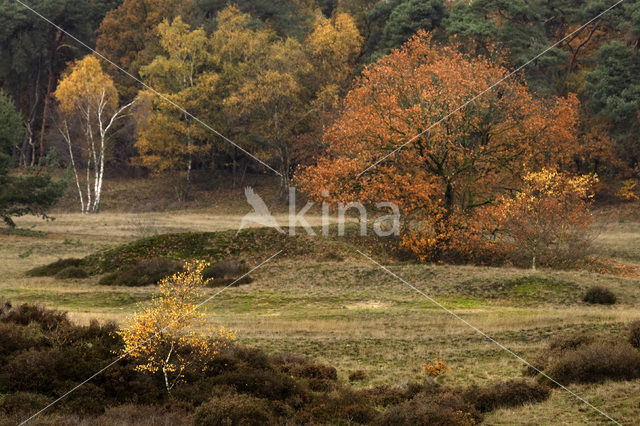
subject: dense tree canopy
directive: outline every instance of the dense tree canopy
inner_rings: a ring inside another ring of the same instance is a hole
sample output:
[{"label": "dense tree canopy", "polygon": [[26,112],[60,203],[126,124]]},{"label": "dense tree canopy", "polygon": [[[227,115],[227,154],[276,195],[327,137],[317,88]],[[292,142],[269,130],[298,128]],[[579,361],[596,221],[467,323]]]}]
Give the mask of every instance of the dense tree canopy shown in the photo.
[{"label": "dense tree canopy", "polygon": [[[507,69],[485,58],[466,56],[454,46],[440,47],[423,32],[364,72],[357,86],[346,96],[344,112],[324,135],[330,150],[326,156],[300,174],[299,183],[311,196],[336,202],[360,201],[374,204],[383,200],[392,200],[400,207],[410,231],[407,235],[413,238],[416,224],[420,224],[417,238],[426,241],[421,250],[429,251],[460,240],[451,234],[464,234],[469,225],[466,218],[477,208],[489,204],[505,189],[516,187],[523,171],[545,166],[556,167],[569,164],[580,149],[576,132],[579,123],[577,98],[573,95],[564,98],[538,99],[519,80],[510,80],[438,124],[451,110],[485,89],[508,73]],[[421,135],[382,163],[358,175],[375,161],[417,136]]]},{"label": "dense tree canopy", "polygon": [[[204,170],[214,176],[232,173],[234,185],[239,171],[264,172],[266,168],[192,118],[191,113],[283,174],[282,191],[297,168],[314,164],[331,144],[331,135],[322,136],[339,114],[345,95],[368,64],[386,60],[418,31],[429,31],[434,44],[450,50],[455,59],[486,61],[500,68],[496,78],[526,62],[527,66],[513,79],[522,83],[533,108],[529,113],[560,107],[556,100],[563,99],[576,116],[574,134],[580,149],[572,160],[576,171],[605,173],[608,179],[630,178],[640,158],[638,137],[640,101],[639,65],[640,1],[628,0],[594,21],[589,21],[614,3],[602,0],[473,0],[304,0],[269,1],[239,0],[231,5],[225,0],[96,0],[78,3],[67,0],[37,0],[31,5],[53,22],[96,48],[134,77],[107,66],[122,104],[139,99],[135,114],[120,126],[113,142],[113,152],[105,158],[106,167],[138,165],[154,173],[179,172],[185,175],[178,193],[186,199],[192,169]],[[0,49],[5,60],[0,65],[0,86],[15,103],[25,130],[21,141],[12,140],[22,165],[33,164],[47,152],[53,129],[51,96],[65,68],[86,53],[66,35],[14,1],[0,4]],[[416,116],[414,126],[424,128],[439,115],[455,108],[463,95],[472,97],[482,85],[460,91],[456,87],[431,94],[442,104],[428,118]],[[134,80],[140,78],[171,102],[166,102]],[[465,65],[451,62],[448,66],[452,75],[458,75]],[[561,39],[561,43],[530,63],[531,59]],[[490,94],[505,93],[499,87]],[[371,71],[363,71],[365,81]],[[184,107],[188,114],[171,103]]]},{"label": "dense tree canopy", "polygon": [[[48,129],[51,106],[50,99],[58,78],[66,66],[66,62],[86,54],[86,50],[52,25],[36,16],[17,2],[5,1],[0,4],[0,55],[3,59],[0,63],[0,86],[12,95],[26,123],[26,137],[21,148],[23,162],[28,164],[46,155],[47,147],[45,135]],[[118,4],[119,0],[99,0],[88,2],[79,2],[71,0],[38,0],[29,2],[30,6],[54,23],[90,45],[95,41],[95,31],[106,11]]]}]

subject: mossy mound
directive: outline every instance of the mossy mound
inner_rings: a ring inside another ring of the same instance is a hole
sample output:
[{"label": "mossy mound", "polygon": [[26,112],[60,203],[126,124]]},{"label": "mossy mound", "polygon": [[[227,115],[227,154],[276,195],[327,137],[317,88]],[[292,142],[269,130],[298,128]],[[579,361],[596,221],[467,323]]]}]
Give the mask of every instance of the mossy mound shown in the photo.
[{"label": "mossy mound", "polygon": [[[211,262],[215,269],[217,263],[221,268],[223,262],[232,259],[240,264],[245,261],[252,264],[260,260],[264,260],[280,251],[279,258],[304,257],[323,259],[329,254],[340,259],[356,254],[357,247],[353,244],[354,236],[349,233],[346,237],[326,236],[312,236],[300,231],[294,236],[281,233],[271,228],[257,228],[244,230],[238,233],[231,231],[200,233],[189,232],[183,233],[163,234],[141,239],[96,253],[81,259],[62,259],[47,265],[34,268],[26,273],[30,276],[55,276],[63,270],[70,267],[82,269],[88,275],[109,274],[102,278],[101,284],[110,285],[144,285],[153,284],[163,277],[176,272],[183,261],[187,259],[205,259]],[[231,277],[227,274],[210,271],[216,285],[225,283],[230,278],[236,278],[238,274]],[[247,272],[249,268],[244,268],[240,274]]]},{"label": "mossy mound", "polygon": [[60,259],[56,261],[49,264],[34,268],[26,272],[28,276],[53,276],[68,268],[73,267],[81,267],[84,261],[83,259],[73,258],[69,258],[65,259]]},{"label": "mossy mound", "polygon": [[172,275],[180,270],[181,268],[178,262],[173,261],[163,258],[154,258],[149,260],[139,262],[133,265],[126,265],[114,272],[108,274],[102,277],[99,282],[102,285],[129,286],[143,286],[155,284],[165,277]]},{"label": "mossy mound", "polygon": [[468,280],[457,285],[454,288],[455,293],[465,295],[489,299],[501,299],[508,298],[509,300],[531,302],[577,303],[580,298],[580,289],[577,284],[552,277],[535,275],[525,276],[494,280],[478,279]]}]

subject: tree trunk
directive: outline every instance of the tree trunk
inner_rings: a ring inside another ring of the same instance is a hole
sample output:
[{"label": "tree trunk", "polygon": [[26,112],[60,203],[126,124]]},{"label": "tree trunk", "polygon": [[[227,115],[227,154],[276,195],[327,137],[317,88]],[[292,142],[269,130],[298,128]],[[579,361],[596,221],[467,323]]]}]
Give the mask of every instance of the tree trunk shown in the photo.
[{"label": "tree trunk", "polygon": [[446,185],[445,194],[445,206],[447,218],[452,213],[453,205],[453,187],[450,181],[447,181]]},{"label": "tree trunk", "polygon": [[51,93],[53,92],[53,88],[56,79],[54,65],[58,48],[63,36],[62,30],[57,30],[52,48],[52,54],[48,68],[48,79],[47,88],[45,94],[41,128],[39,146],[39,162],[43,159],[46,154],[46,149],[45,134],[50,108]]},{"label": "tree trunk", "polygon": [[15,228],[16,226],[15,222],[10,218],[12,217],[6,216],[2,216],[3,221],[11,228]]},{"label": "tree trunk", "polygon": [[46,92],[44,100],[44,104],[43,111],[41,127],[39,138],[39,162],[43,159],[46,154],[46,146],[45,137],[46,127],[48,119],[50,107],[50,102],[51,94],[53,90],[53,86],[55,82],[55,77],[52,63],[49,67],[49,75]]},{"label": "tree trunk", "polygon": [[236,189],[237,177],[237,171],[236,152],[236,148],[234,147],[231,149],[233,150],[232,159],[232,189]]},{"label": "tree trunk", "polygon": [[34,134],[33,128],[40,97],[39,95],[41,75],[40,67],[38,69],[37,78],[34,87],[33,98],[33,102],[29,116],[25,124],[25,128],[26,130],[20,154],[20,166],[26,167],[29,165],[33,166],[34,164],[35,154],[33,138]]},{"label": "tree trunk", "polygon": [[68,128],[67,122],[64,120],[64,129],[59,129],[67,143],[69,151],[70,159],[71,164],[75,179],[80,201],[81,207],[81,212],[84,213],[85,209],[84,199],[81,187],[74,156],[72,146],[71,137]]},{"label": "tree trunk", "polygon": [[290,160],[288,150],[285,146],[280,149],[281,161],[281,168],[280,191],[280,195],[279,197],[282,202],[287,203],[289,200],[289,188],[290,182],[289,178]]},{"label": "tree trunk", "polygon": [[170,396],[171,392],[172,386],[169,385],[168,372],[166,368],[166,366],[169,362],[174,348],[174,344],[172,343],[169,351],[162,368],[163,373],[165,382],[165,386],[167,391]]}]

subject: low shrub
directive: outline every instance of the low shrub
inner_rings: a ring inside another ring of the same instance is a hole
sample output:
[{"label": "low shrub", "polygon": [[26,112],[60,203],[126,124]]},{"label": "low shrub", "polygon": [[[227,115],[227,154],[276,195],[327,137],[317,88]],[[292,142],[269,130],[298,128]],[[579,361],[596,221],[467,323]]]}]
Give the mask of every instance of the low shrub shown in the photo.
[{"label": "low shrub", "polygon": [[316,363],[303,357],[285,356],[273,356],[273,362],[278,365],[281,371],[285,373],[296,377],[314,379],[337,380],[337,371],[334,367]]},{"label": "low shrub", "polygon": [[69,267],[78,267],[82,266],[83,260],[76,258],[68,258],[66,259],[60,259],[47,265],[45,265],[31,269],[25,273],[29,276],[53,276],[57,274],[63,270]]},{"label": "low shrub", "polygon": [[461,396],[451,391],[435,394],[437,395],[421,393],[417,395],[409,401],[403,403],[392,407],[388,409],[376,419],[376,424],[383,425],[449,425],[461,425],[468,426],[478,423],[482,418],[473,405],[463,400]]},{"label": "low shrub", "polygon": [[628,338],[628,342],[634,347],[638,349],[640,349],[640,321],[633,321],[629,326]]},{"label": "low shrub", "polygon": [[591,286],[586,292],[583,297],[583,301],[586,303],[592,304],[611,305],[616,303],[617,299],[615,295],[609,290],[603,287],[599,286]]},{"label": "low shrub", "polygon": [[[349,424],[357,423],[404,424],[469,424],[480,420],[479,407],[482,411],[545,399],[547,394],[542,386],[514,381],[483,389],[454,389],[440,385],[430,378],[422,382],[357,390],[338,382],[336,369],[299,356],[269,355],[258,349],[232,345],[204,361],[205,369],[189,366],[184,371],[184,382],[177,384],[169,399],[161,376],[136,371],[134,362],[123,359],[51,409],[53,418],[63,424],[77,424],[81,418],[97,425],[124,424],[183,424],[189,420],[196,424]],[[19,406],[33,413],[113,360],[114,354],[122,350],[123,343],[115,324],[93,321],[87,326],[79,326],[69,322],[64,314],[33,305],[14,306],[0,299],[0,423],[20,417]],[[640,353],[626,344],[639,358]],[[377,408],[388,410],[381,415]],[[627,361],[620,368],[629,367]]]},{"label": "low shrub", "polygon": [[116,271],[108,274],[104,276],[100,279],[99,284],[104,285],[127,286],[139,286],[154,285],[162,279],[166,277],[174,274],[180,270],[180,266],[175,262],[159,257],[148,260],[142,261],[133,265],[127,265]]},{"label": "low shrub", "polygon": [[213,264],[203,271],[203,278],[210,280],[209,286],[219,286],[228,285],[235,281],[234,285],[248,284],[254,281],[249,275],[242,277],[250,270],[243,262],[239,262],[233,259],[227,259]]},{"label": "low shrub", "polygon": [[3,322],[23,325],[27,325],[31,323],[37,323],[45,330],[53,330],[63,325],[65,326],[69,325],[69,321],[67,317],[66,313],[48,309],[40,305],[22,304],[16,307],[10,307],[0,314],[0,321]]},{"label": "low shrub", "polygon": [[17,326],[14,324],[0,322],[0,359],[5,356],[13,353],[25,350],[31,347],[38,346],[45,344],[46,340],[42,334],[33,327]]},{"label": "low shrub", "polygon": [[310,390],[317,392],[328,392],[334,389],[336,384],[334,380],[326,379],[321,379],[311,378],[313,379],[308,379],[307,383]]},{"label": "low shrub", "polygon": [[463,398],[475,406],[478,411],[482,412],[486,412],[505,407],[515,407],[530,403],[540,402],[545,400],[549,397],[550,389],[546,386],[534,381],[519,379],[515,379],[480,388],[475,386],[470,387],[464,391]]},{"label": "low shrub", "polygon": [[572,333],[564,334],[553,338],[549,345],[549,350],[554,353],[559,354],[565,351],[577,349],[579,347],[593,343],[597,337],[590,333],[584,332],[574,332]]},{"label": "low shrub", "polygon": [[350,382],[353,382],[365,380],[369,377],[368,376],[365,371],[361,370],[356,370],[351,372],[350,373],[348,377],[348,378]]},{"label": "low shrub", "polygon": [[282,401],[293,395],[304,392],[300,384],[290,377],[276,371],[260,370],[248,366],[234,371],[225,372],[215,377],[213,381],[215,384],[233,386],[239,393],[247,393],[262,398]]},{"label": "low shrub", "polygon": [[168,410],[164,407],[149,405],[124,404],[118,406],[107,408],[103,414],[90,421],[90,425],[97,426],[130,425],[143,426],[170,426],[184,424],[188,424],[188,415],[184,411],[178,410]]},{"label": "low shrub", "polygon": [[60,410],[69,413],[78,414],[83,416],[100,414],[104,412],[107,403],[104,390],[100,387],[92,383],[86,383],[66,397],[64,400],[60,401]]},{"label": "low shrub", "polygon": [[246,426],[257,425],[267,425],[278,424],[271,411],[267,401],[250,395],[234,393],[229,392],[221,395],[216,395],[196,409],[192,420],[194,425],[209,425],[213,426],[224,425],[241,425]]},{"label": "low shrub", "polygon": [[[295,416],[295,424],[331,424],[356,423],[360,424],[371,423],[377,415],[370,401],[363,392],[357,392],[347,388],[340,388],[328,393],[316,396],[312,401],[298,409]],[[343,420],[340,422],[335,420]]]},{"label": "low shrub", "polygon": [[82,268],[77,266],[70,266],[61,270],[55,274],[55,277],[59,279],[77,279],[86,278],[90,275]]},{"label": "low shrub", "polygon": [[330,262],[343,262],[345,259],[343,255],[334,251],[329,251],[324,254],[324,255],[320,257],[320,260]]},{"label": "low shrub", "polygon": [[361,392],[376,405],[385,407],[402,403],[421,393],[434,395],[441,391],[441,386],[432,378],[428,378],[421,383],[415,382],[410,382],[403,384],[399,384],[388,386],[383,385],[365,389]]},{"label": "low shrub", "polygon": [[21,417],[20,421],[36,412],[51,403],[53,399],[47,396],[35,393],[25,392],[16,392],[7,395],[0,399],[0,413],[1,413],[7,416],[14,416]]},{"label": "low shrub", "polygon": [[[548,375],[563,384],[574,383],[586,383],[601,382],[607,380],[632,380],[640,377],[640,352],[626,342],[598,342],[587,345],[566,352],[545,370]],[[541,381],[547,381],[543,377]]]}]

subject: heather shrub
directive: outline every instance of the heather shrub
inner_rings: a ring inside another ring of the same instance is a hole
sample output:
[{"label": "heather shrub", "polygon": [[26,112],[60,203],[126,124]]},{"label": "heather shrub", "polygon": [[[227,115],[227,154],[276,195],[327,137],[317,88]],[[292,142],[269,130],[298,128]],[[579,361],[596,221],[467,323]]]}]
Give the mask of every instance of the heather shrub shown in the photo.
[{"label": "heather shrub", "polygon": [[593,334],[582,332],[575,332],[554,337],[550,342],[549,347],[550,351],[556,354],[559,354],[565,351],[577,349],[579,347],[593,343],[596,340]]},{"label": "heather shrub", "polygon": [[[98,425],[127,424],[157,425],[182,424],[191,420],[194,424],[371,424],[470,424],[481,419],[479,411],[543,400],[549,392],[542,385],[513,381],[486,388],[454,389],[440,385],[430,378],[422,382],[355,390],[338,382],[336,369],[299,356],[269,355],[258,349],[229,345],[216,354],[209,355],[199,364],[186,366],[182,379],[168,397],[162,377],[135,370],[135,361],[125,358],[71,394],[51,410],[52,417],[63,424],[75,424],[85,421]],[[8,418],[12,425],[23,413],[14,414],[22,407],[31,414],[102,368],[123,348],[123,338],[116,333],[118,327],[113,323],[100,324],[94,320],[87,326],[73,325],[64,314],[33,305],[12,306],[0,300],[0,424]],[[386,408],[382,414],[376,410]]]},{"label": "heather shrub", "polygon": [[628,338],[628,342],[634,347],[638,349],[640,349],[640,321],[633,321],[629,326]]},{"label": "heather shrub", "polygon": [[632,380],[640,377],[640,352],[625,342],[616,343],[602,342],[598,342],[587,345],[583,345],[573,350],[567,351],[544,371],[551,377],[563,384],[574,383],[586,383],[601,382],[607,380]]},{"label": "heather shrub", "polygon": [[58,409],[64,412],[76,414],[84,416],[100,414],[104,412],[107,401],[104,390],[99,386],[92,383],[85,383],[85,384],[70,394],[63,400],[59,402],[60,406]]},{"label": "heather shrub", "polygon": [[249,268],[244,263],[231,259],[227,259],[213,264],[203,271],[203,277],[210,280],[210,285],[215,286],[220,286],[227,285],[235,281],[234,285],[248,284],[254,281],[249,275],[241,277],[248,272]]},{"label": "heather shrub", "polygon": [[281,371],[295,377],[314,379],[337,380],[337,372],[335,368],[331,366],[322,365],[302,357],[288,356],[277,356],[273,358],[274,363],[278,365]]},{"label": "heather shrub", "polygon": [[376,405],[385,407],[402,403],[421,393],[434,395],[441,391],[441,386],[431,378],[429,378],[420,383],[416,382],[410,382],[402,384],[388,385],[381,385],[362,390],[362,393]]},{"label": "heather shrub", "polygon": [[82,268],[77,266],[70,266],[61,270],[55,274],[55,277],[59,279],[77,279],[86,278],[90,275]]},{"label": "heather shrub", "polygon": [[[592,333],[580,332],[572,332],[559,335],[552,338],[547,348],[542,351],[532,363],[538,370],[543,371],[554,361],[563,356],[567,351],[571,351],[583,346],[588,345],[596,341],[596,337]],[[523,374],[529,376],[535,376],[539,374],[534,368],[529,366],[524,369]]]},{"label": "heather shrub", "polygon": [[31,347],[40,346],[47,342],[41,332],[35,327],[17,326],[14,324],[0,322],[0,359],[10,354],[25,350]]},{"label": "heather shrub", "polygon": [[91,420],[91,425],[96,426],[131,425],[142,426],[170,426],[188,424],[188,414],[181,410],[168,410],[163,407],[146,405],[126,404],[117,406],[106,408],[103,414]]},{"label": "heather shrub", "polygon": [[252,426],[278,424],[273,415],[268,404],[265,400],[248,395],[229,392],[212,397],[209,401],[203,404],[195,410],[192,421],[194,425],[204,426],[211,425],[235,425]]},{"label": "heather shrub", "polygon": [[617,299],[615,295],[609,290],[603,287],[599,286],[591,286],[586,292],[583,297],[583,300],[585,303],[594,304],[611,305],[616,303]]},{"label": "heather shrub", "polygon": [[84,261],[82,259],[74,258],[68,258],[66,259],[60,259],[47,265],[40,266],[27,271],[27,276],[53,276],[57,274],[63,270],[70,267],[80,267]]},{"label": "heather shrub", "polygon": [[457,425],[462,425],[466,426],[476,424],[481,420],[481,416],[477,411],[473,405],[463,400],[461,396],[451,391],[434,394],[424,393],[420,393],[410,400],[401,404],[390,407],[376,419],[376,424],[383,425]]},{"label": "heather shrub", "polygon": [[483,387],[473,386],[464,391],[464,399],[475,406],[478,411],[482,412],[486,412],[505,407],[513,407],[531,403],[540,402],[545,400],[549,397],[550,391],[548,387],[534,381],[518,379],[514,379]]},{"label": "heather shrub", "polygon": [[233,386],[239,393],[248,393],[257,397],[273,400],[284,400],[289,397],[304,391],[299,383],[292,378],[281,373],[271,370],[259,370],[248,366],[234,371],[224,372],[213,379],[214,384]]},{"label": "heather shrub", "polygon": [[52,398],[40,394],[27,392],[16,392],[7,395],[0,399],[0,413],[9,416],[21,417],[22,420],[52,402]]},{"label": "heather shrub", "polygon": [[365,380],[369,377],[368,376],[365,371],[361,370],[356,370],[351,372],[350,373],[348,377],[348,378],[350,382],[353,382]]},{"label": "heather shrub", "polygon": [[326,379],[319,379],[313,378],[307,380],[307,384],[310,390],[317,392],[328,392],[334,389],[336,383],[334,380]]},{"label": "heather shrub", "polygon": [[139,262],[134,265],[127,265],[116,271],[108,274],[104,276],[100,279],[99,284],[104,285],[127,286],[143,286],[155,284],[165,277],[173,275],[180,270],[180,266],[174,262],[163,258],[159,257]]},{"label": "heather shrub", "polygon": [[328,393],[316,396],[311,402],[298,410],[295,417],[296,423],[302,424],[315,423],[319,423],[323,424],[334,423],[338,420],[346,421],[352,423],[364,424],[373,421],[377,414],[372,405],[370,400],[363,393],[354,391],[347,388],[340,388]]},{"label": "heather shrub", "polygon": [[2,314],[0,314],[0,322],[19,324],[22,325],[27,325],[31,323],[35,323],[41,326],[45,330],[54,330],[61,326],[68,326],[69,324],[66,313],[51,310],[39,305],[23,304],[18,306],[3,310]]}]

